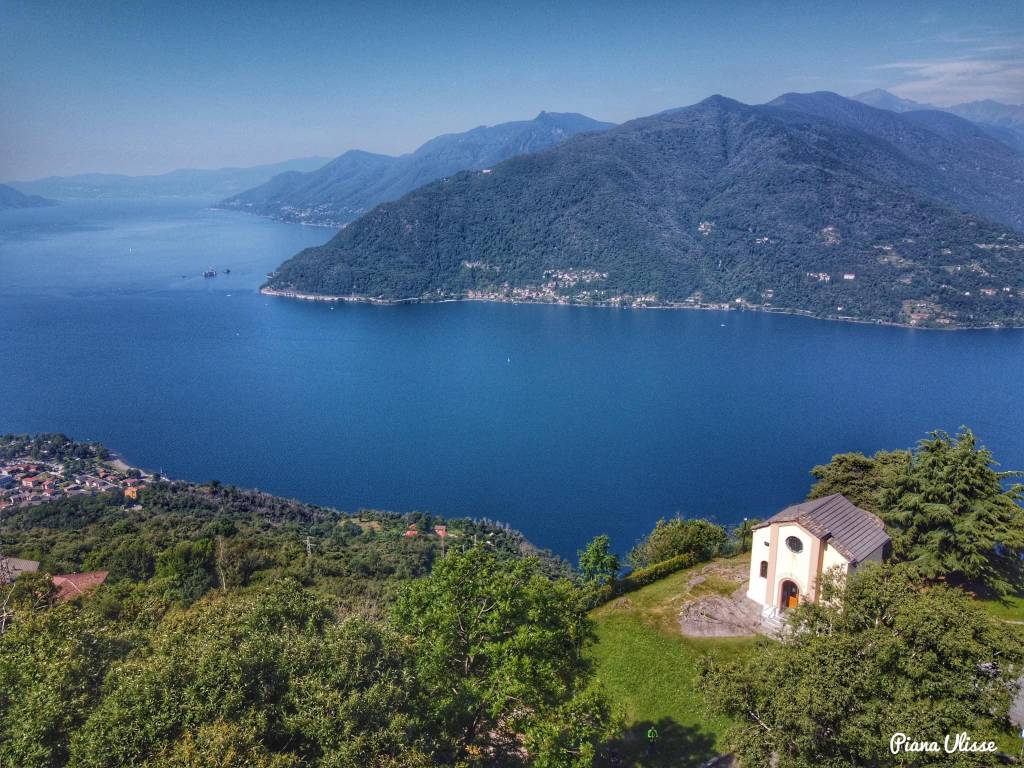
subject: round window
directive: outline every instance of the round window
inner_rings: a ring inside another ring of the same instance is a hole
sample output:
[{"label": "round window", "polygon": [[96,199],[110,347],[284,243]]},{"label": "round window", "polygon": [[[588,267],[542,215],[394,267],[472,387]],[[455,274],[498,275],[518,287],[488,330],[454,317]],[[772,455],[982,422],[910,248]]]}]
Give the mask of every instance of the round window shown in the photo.
[{"label": "round window", "polygon": [[794,536],[789,536],[786,540],[786,544],[790,551],[795,553],[799,553],[803,550],[803,545],[802,541],[798,538]]}]

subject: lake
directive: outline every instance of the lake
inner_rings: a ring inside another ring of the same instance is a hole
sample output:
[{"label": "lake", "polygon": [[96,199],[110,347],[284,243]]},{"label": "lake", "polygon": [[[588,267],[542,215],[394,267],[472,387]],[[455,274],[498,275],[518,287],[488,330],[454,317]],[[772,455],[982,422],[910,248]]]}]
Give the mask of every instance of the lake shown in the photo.
[{"label": "lake", "polygon": [[[569,557],[593,535],[607,531],[622,552],[664,515],[710,516],[723,524],[770,514],[807,494],[810,468],[838,452],[908,447],[931,429],[970,425],[1007,468],[1024,467],[1021,383],[1024,379],[1024,331],[930,332],[745,312],[626,310],[468,303],[384,307],[309,303],[263,297],[256,290],[267,272],[301,248],[326,241],[333,232],[207,209],[203,201],[75,201],[58,207],[0,213],[0,340],[4,359],[0,387],[0,432],[62,431],[76,438],[100,440],[136,464],[195,482],[213,479],[350,510],[363,507],[498,519],[520,529],[534,542]],[[205,280],[200,273],[209,266],[232,273]]]}]

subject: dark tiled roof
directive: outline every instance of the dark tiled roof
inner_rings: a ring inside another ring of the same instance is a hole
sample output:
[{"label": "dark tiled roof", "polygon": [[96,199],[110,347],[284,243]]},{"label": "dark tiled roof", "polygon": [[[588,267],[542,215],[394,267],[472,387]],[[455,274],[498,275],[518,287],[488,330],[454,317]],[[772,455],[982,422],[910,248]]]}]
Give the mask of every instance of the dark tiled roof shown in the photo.
[{"label": "dark tiled roof", "polygon": [[28,572],[33,573],[38,571],[39,566],[39,562],[17,558],[9,557],[1,558],[6,561],[7,567],[10,571],[12,575],[16,577],[22,573]]},{"label": "dark tiled roof", "polygon": [[790,506],[759,524],[756,528],[764,527],[773,523],[796,522],[810,532],[823,540],[827,540],[845,557],[853,563],[858,562],[872,553],[880,546],[889,542],[890,538],[885,532],[883,523],[877,516],[858,507],[839,493]]}]

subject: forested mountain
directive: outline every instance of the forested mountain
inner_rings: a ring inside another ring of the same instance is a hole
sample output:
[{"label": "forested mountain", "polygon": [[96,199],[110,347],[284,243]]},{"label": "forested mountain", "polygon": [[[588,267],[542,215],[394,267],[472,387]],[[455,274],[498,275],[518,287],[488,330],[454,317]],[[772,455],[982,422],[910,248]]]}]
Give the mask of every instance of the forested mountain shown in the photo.
[{"label": "forested mountain", "polygon": [[284,264],[267,286],[271,290],[383,300],[465,298],[601,303],[757,306],[806,312],[819,316],[959,326],[1024,322],[1024,236],[1004,222],[1018,220],[1024,199],[1024,179],[1017,156],[963,123],[930,128],[915,117],[892,115],[831,94],[782,97],[773,105],[749,106],[717,95],[696,105],[641,118],[599,134],[578,136],[546,151],[511,159],[486,172],[466,172],[426,185],[398,201],[377,207],[320,248],[309,248]]},{"label": "forested mountain", "polygon": [[541,112],[535,119],[478,127],[463,133],[442,135],[427,142],[413,153],[394,157],[354,150],[345,153],[314,172],[280,174],[265,184],[225,200],[220,206],[291,221],[342,226],[381,202],[394,200],[427,183],[462,170],[486,168],[513,156],[542,150],[578,133],[601,131],[613,126],[579,114]]},{"label": "forested mountain", "polygon": [[26,195],[11,187],[6,185],[0,184],[0,210],[15,208],[41,207],[53,205],[56,202],[34,195]]},{"label": "forested mountain", "polygon": [[948,112],[975,123],[992,136],[1014,148],[1018,151],[1024,153],[1024,105],[1009,105],[988,99],[958,104],[948,107],[939,107],[901,98],[880,88],[854,96],[856,100],[872,106],[896,112],[904,112],[926,110],[938,110]]},{"label": "forested mountain", "polygon": [[770,105],[818,117],[848,126],[891,144],[913,162],[914,176],[910,181],[931,198],[960,209],[996,220],[1024,232],[1024,156],[992,137],[973,123],[948,113],[934,110],[913,111],[900,114],[876,108],[827,92],[806,94],[788,93],[772,101]]},{"label": "forested mountain", "polygon": [[31,181],[14,181],[8,183],[23,193],[43,195],[57,199],[139,197],[223,197],[262,183],[283,172],[309,171],[320,167],[329,159],[322,157],[308,157],[271,164],[241,168],[231,167],[216,169],[178,169],[164,174],[133,176],[118,174],[93,173],[68,176],[54,176]]}]

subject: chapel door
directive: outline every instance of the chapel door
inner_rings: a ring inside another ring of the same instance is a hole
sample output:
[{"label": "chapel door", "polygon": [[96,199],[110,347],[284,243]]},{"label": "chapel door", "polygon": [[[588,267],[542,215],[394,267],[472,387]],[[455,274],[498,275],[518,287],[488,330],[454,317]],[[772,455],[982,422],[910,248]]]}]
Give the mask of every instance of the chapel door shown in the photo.
[{"label": "chapel door", "polygon": [[787,580],[782,583],[781,605],[785,609],[796,608],[799,604],[799,587],[793,581]]}]

